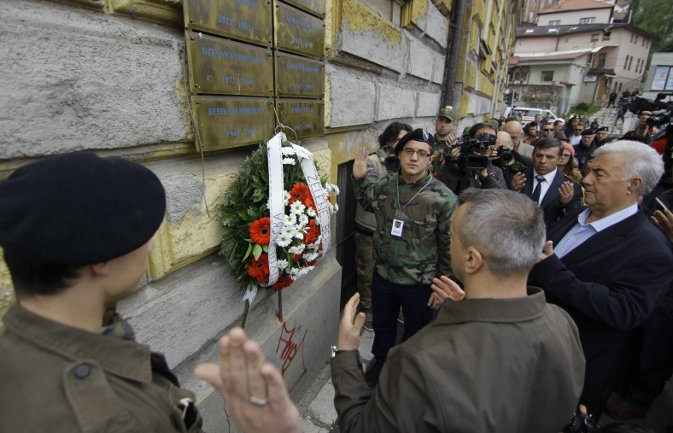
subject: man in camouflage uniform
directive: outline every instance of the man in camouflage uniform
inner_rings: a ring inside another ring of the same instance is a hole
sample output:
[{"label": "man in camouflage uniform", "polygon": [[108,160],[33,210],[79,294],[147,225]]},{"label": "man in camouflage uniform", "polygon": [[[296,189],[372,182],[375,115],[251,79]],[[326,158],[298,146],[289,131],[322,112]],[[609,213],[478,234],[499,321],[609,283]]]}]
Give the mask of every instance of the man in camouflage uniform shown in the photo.
[{"label": "man in camouflage uniform", "polygon": [[440,109],[435,121],[435,132],[434,139],[435,143],[434,150],[434,157],[432,165],[432,173],[436,175],[439,171],[444,162],[446,155],[450,152],[450,148],[455,145],[458,141],[453,132],[457,126],[457,115],[451,106],[446,106]]},{"label": "man in camouflage uniform", "polygon": [[[376,220],[374,214],[366,211],[361,205],[357,204],[355,217],[356,229],[355,233],[356,249],[355,253],[356,257],[357,291],[360,295],[359,310],[367,315],[365,326],[367,330],[372,331],[371,296],[371,285],[374,265],[373,256],[373,234],[376,229]],[[406,124],[392,121],[378,137],[380,148],[375,154],[369,156],[367,160],[367,167],[369,171],[365,179],[371,183],[375,183],[381,178],[399,169],[399,161],[394,154],[394,147],[403,136],[412,131],[412,127]]]},{"label": "man in camouflage uniform", "polygon": [[378,180],[375,184],[365,182],[367,153],[364,148],[359,150],[353,166],[353,176],[356,187],[356,197],[365,209],[375,214],[377,227],[374,233],[374,253],[375,263],[372,287],[373,327],[375,334],[372,350],[374,357],[365,375],[370,386],[374,386],[389,350],[395,343],[399,311],[401,306],[404,316],[404,341],[433,319],[433,311],[427,304],[432,292],[430,286],[433,277],[451,274],[449,224],[457,202],[456,196],[441,182],[433,178],[430,172],[433,160],[434,140],[425,130],[418,129],[403,137],[394,149],[400,160],[400,171]]}]

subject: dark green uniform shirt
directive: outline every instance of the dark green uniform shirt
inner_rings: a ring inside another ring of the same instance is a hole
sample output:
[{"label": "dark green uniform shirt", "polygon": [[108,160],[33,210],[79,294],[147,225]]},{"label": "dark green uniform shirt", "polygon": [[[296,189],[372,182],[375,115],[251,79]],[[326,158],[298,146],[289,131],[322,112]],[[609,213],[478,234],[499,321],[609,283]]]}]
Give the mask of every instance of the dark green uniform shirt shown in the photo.
[{"label": "dark green uniform shirt", "polygon": [[[419,284],[430,284],[433,277],[451,274],[450,251],[450,220],[457,205],[457,197],[444,184],[429,175],[414,183],[406,184],[397,173],[382,178],[374,184],[361,180],[355,180],[356,190],[356,197],[365,209],[376,214],[377,228],[374,234],[374,252],[376,273],[388,281],[404,285]],[[393,226],[397,221],[402,223],[401,236],[392,234]]]},{"label": "dark green uniform shirt", "polygon": [[176,378],[169,370],[164,358],[132,340],[98,334],[60,324],[32,313],[15,303],[4,317],[5,326],[0,332],[0,432],[24,433],[125,432],[200,432],[201,423],[193,403],[194,394],[179,387]]}]

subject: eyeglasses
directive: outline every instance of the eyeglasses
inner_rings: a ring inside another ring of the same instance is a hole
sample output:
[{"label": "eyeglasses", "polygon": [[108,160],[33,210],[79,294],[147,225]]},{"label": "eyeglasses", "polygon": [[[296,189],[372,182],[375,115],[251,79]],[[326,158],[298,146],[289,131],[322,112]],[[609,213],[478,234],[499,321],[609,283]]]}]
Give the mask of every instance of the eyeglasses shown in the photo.
[{"label": "eyeglasses", "polygon": [[545,132],[552,132],[553,130],[553,128],[551,129],[546,128],[542,130]]},{"label": "eyeglasses", "polygon": [[430,153],[424,150],[416,150],[409,148],[404,148],[403,150],[406,155],[410,157],[414,154],[417,154],[419,158],[424,158],[429,157]]}]

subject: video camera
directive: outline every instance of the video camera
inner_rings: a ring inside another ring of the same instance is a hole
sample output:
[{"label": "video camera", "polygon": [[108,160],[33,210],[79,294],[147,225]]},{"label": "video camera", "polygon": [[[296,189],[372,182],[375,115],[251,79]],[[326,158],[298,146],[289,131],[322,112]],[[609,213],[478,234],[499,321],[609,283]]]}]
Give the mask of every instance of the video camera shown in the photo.
[{"label": "video camera", "polygon": [[477,154],[476,152],[486,150],[495,144],[496,138],[493,134],[483,133],[474,138],[464,136],[451,148],[460,147],[460,156],[458,160],[459,164],[468,169],[481,171],[487,168],[489,164],[489,157],[484,155]]},{"label": "video camera", "polygon": [[671,122],[671,119],[673,115],[673,111],[666,109],[663,109],[652,112],[651,116],[645,121],[648,126],[655,126],[659,128],[663,125],[666,125]]}]

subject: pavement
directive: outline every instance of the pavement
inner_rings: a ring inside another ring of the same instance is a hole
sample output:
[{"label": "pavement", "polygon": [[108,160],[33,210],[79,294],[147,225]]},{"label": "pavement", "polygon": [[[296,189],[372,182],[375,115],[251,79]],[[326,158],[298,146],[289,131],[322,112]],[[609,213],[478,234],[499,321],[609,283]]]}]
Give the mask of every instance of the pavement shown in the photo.
[{"label": "pavement", "polygon": [[[335,423],[337,416],[334,406],[334,397],[335,393],[331,381],[329,364],[327,364],[311,385],[297,405],[304,421],[304,433],[338,433],[338,428]],[[373,331],[363,330],[361,337],[359,349],[361,359],[365,365],[371,360],[372,356],[371,351],[374,335]]]}]

